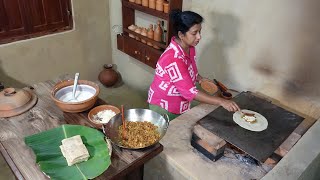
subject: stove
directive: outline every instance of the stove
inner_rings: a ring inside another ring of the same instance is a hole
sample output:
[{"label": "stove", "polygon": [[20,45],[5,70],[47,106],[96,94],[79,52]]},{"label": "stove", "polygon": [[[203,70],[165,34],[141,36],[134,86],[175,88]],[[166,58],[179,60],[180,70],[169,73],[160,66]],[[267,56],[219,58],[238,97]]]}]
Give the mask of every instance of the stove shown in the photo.
[{"label": "stove", "polygon": [[260,162],[264,162],[288,137],[304,119],[304,118],[285,109],[274,104],[269,100],[259,97],[251,92],[242,92],[232,99],[239,105],[241,109],[248,109],[262,114],[268,121],[268,127],[266,130],[259,132],[250,131],[243,128],[236,124],[233,120],[233,113],[226,110],[222,107],[219,107],[197,122],[202,127],[243,151]]}]

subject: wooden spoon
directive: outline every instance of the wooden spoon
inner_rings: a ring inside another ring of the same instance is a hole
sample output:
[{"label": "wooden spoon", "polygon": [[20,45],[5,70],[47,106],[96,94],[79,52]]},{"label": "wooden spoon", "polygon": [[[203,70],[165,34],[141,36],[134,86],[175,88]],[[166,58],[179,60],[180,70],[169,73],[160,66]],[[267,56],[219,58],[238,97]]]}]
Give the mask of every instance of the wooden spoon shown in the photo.
[{"label": "wooden spoon", "polygon": [[123,128],[122,127],[123,132],[122,133],[124,141],[125,140],[127,139],[126,132],[126,125],[124,115],[124,107],[125,106],[121,105],[121,113]]}]

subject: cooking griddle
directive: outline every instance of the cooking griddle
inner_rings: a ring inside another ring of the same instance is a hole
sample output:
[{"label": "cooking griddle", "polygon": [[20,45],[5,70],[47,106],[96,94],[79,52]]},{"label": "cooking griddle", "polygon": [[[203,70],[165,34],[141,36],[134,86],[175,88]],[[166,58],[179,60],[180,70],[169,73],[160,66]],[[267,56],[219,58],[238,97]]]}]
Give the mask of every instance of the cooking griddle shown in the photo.
[{"label": "cooking griddle", "polygon": [[239,105],[241,109],[248,109],[259,113],[265,117],[268,121],[268,127],[266,130],[259,132],[250,131],[243,128],[236,124],[233,120],[233,113],[226,110],[221,106],[216,109],[199,121],[198,122],[201,126],[230,143],[259,161],[264,162],[287,138],[302,121],[304,118],[273,104],[269,101],[256,96],[251,92],[242,92],[232,99]]}]

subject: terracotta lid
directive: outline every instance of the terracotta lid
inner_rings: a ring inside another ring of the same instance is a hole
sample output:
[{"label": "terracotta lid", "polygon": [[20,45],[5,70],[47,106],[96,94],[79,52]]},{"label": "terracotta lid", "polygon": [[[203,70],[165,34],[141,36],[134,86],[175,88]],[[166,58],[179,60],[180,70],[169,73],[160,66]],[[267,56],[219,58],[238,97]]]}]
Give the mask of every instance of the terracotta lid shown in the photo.
[{"label": "terracotta lid", "polygon": [[31,90],[19,89],[11,88],[7,88],[0,92],[0,117],[9,117],[21,114],[27,111],[34,106],[37,101],[37,97]]}]

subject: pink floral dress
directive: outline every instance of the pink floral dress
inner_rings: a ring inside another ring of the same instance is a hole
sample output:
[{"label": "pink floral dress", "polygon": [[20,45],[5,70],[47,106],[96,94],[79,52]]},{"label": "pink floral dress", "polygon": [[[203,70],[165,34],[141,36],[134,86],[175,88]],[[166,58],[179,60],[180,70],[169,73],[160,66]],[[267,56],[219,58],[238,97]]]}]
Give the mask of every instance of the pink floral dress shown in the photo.
[{"label": "pink floral dress", "polygon": [[184,52],[180,45],[175,42],[173,37],[170,44],[165,51],[161,56],[158,61],[156,66],[155,75],[152,83],[149,90],[148,95],[148,103],[159,106],[171,113],[177,114],[181,114],[185,112],[190,109],[190,104],[198,92],[196,88],[196,83],[198,74],[198,70],[196,64],[195,48],[190,46],[190,56]]}]

